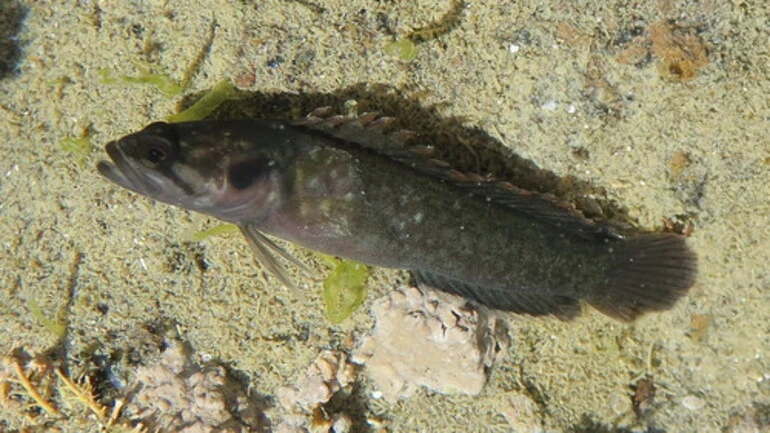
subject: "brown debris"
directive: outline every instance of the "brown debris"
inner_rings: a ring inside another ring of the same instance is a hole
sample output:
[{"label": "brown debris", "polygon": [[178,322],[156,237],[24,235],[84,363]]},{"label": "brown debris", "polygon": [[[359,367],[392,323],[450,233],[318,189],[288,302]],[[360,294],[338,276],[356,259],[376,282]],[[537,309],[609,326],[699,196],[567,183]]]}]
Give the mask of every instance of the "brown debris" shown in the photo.
[{"label": "brown debris", "polygon": [[706,335],[711,321],[709,316],[701,314],[692,314],[690,324],[690,329],[688,335],[693,342],[701,342]]},{"label": "brown debris", "polygon": [[[103,405],[94,393],[91,377],[85,375],[79,380],[74,380],[53,360],[42,354],[32,355],[20,348],[13,351],[12,355],[0,356],[0,406],[6,411],[25,414],[31,422],[44,426],[46,422],[43,416],[72,419],[73,409],[85,406],[95,415],[95,420],[102,429],[108,429],[114,425],[118,425],[128,431],[132,428],[131,433],[145,433],[146,429],[140,422],[132,426],[119,420],[124,402],[116,398],[109,406]],[[63,403],[73,401],[80,403],[76,406]]]},{"label": "brown debris", "polygon": [[578,29],[570,21],[560,21],[556,23],[554,30],[554,36],[566,45],[572,48],[589,46],[592,39],[591,35]]},{"label": "brown debris", "polygon": [[608,122],[615,123],[623,117],[623,108],[624,101],[617,88],[607,78],[605,72],[606,67],[601,56],[597,55],[592,55],[588,62],[585,77],[584,86],[581,92],[598,108],[607,114],[604,117]]},{"label": "brown debris", "polygon": [[673,178],[679,178],[682,173],[685,169],[691,165],[692,160],[688,153],[681,150],[677,150],[669,159],[668,164],[669,171]]},{"label": "brown debris", "polygon": [[647,36],[640,36],[630,42],[621,52],[616,55],[615,60],[620,63],[630,65],[639,65],[644,63],[646,59],[650,54],[650,48]]},{"label": "brown debris", "polygon": [[662,229],[666,232],[676,233],[688,237],[694,233],[695,229],[694,223],[690,215],[677,215],[670,218],[664,218],[662,221]]},{"label": "brown debris", "polygon": [[693,32],[687,29],[675,27],[667,22],[660,22],[650,26],[648,29],[652,43],[651,52],[664,61],[660,66],[661,76],[666,79],[677,81],[684,81],[694,78],[699,70],[708,64],[707,49],[703,40]]},{"label": "brown debris", "polygon": [[709,63],[707,45],[696,33],[693,28],[679,26],[665,20],[649,25],[646,34],[640,36],[631,41],[615,58],[619,63],[630,64],[639,64],[650,54],[660,59],[659,68],[661,77],[670,81],[687,81],[697,76],[698,72]]},{"label": "brown debris", "polygon": [[631,398],[634,411],[637,416],[641,418],[649,412],[652,408],[656,391],[656,388],[652,376],[646,375],[641,378],[632,386],[633,394]]}]

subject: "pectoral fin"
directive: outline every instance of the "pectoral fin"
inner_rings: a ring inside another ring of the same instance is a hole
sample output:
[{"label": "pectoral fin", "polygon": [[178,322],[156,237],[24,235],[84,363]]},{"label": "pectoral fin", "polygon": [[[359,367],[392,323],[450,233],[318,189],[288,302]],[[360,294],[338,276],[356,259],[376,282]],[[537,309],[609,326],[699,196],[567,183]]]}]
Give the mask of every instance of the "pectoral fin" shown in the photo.
[{"label": "pectoral fin", "polygon": [[313,274],[310,269],[271,240],[255,228],[247,225],[237,225],[241,232],[245,237],[253,252],[257,261],[271,274],[287,287],[292,288],[298,288],[291,278],[285,266],[279,262],[274,253],[278,254],[281,257],[299,268],[301,272],[309,276]]}]

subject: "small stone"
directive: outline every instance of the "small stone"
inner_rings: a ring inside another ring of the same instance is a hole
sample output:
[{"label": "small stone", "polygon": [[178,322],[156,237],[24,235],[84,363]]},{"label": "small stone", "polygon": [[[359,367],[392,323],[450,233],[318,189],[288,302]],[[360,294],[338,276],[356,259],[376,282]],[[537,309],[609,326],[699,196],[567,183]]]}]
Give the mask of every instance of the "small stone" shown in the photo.
[{"label": "small stone", "polygon": [[332,422],[331,433],[349,433],[352,428],[352,421],[348,415],[344,414],[335,414],[332,418]]},{"label": "small stone", "polygon": [[706,404],[705,400],[702,399],[693,395],[686,395],[682,400],[682,405],[689,410],[695,411],[703,408]]},{"label": "small stone", "polygon": [[389,295],[374,302],[373,309],[377,322],[371,336],[366,338],[352,356],[352,362],[366,365],[366,369],[385,398],[392,401],[410,396],[419,385],[442,393],[477,395],[486,384],[488,371],[498,355],[508,344],[507,330],[502,321],[484,311],[469,307],[467,301],[457,296],[431,291],[424,294],[412,286],[394,291]]},{"label": "small stone", "polygon": [[352,382],[355,374],[354,366],[348,362],[344,353],[325,350],[319,354],[309,368],[305,376],[295,386],[279,388],[277,392],[278,399],[282,407],[291,411],[296,410],[309,411],[324,403],[328,402],[335,393]]}]

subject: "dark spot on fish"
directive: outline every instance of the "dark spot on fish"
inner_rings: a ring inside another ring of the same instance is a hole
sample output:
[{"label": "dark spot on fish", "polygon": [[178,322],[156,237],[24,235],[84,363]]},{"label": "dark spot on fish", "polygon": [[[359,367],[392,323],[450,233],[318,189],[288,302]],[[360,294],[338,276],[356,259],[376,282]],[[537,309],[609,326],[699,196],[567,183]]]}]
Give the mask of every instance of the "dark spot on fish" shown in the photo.
[{"label": "dark spot on fish", "polygon": [[253,159],[247,160],[235,163],[229,168],[228,177],[230,185],[237,189],[242,190],[252,185],[257,180],[263,177],[267,172],[272,164],[272,161],[265,158],[255,158]]}]

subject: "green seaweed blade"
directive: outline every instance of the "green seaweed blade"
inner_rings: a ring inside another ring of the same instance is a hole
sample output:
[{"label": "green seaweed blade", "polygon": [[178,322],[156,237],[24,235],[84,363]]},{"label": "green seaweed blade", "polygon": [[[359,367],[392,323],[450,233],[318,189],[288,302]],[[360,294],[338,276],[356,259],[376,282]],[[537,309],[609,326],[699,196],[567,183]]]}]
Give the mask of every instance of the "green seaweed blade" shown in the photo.
[{"label": "green seaweed blade", "polygon": [[351,261],[343,260],[338,262],[329,276],[324,280],[322,296],[326,309],[327,317],[332,324],[337,324],[341,322],[351,315],[362,303],[365,297],[365,282],[368,276],[368,270],[365,265]]}]

